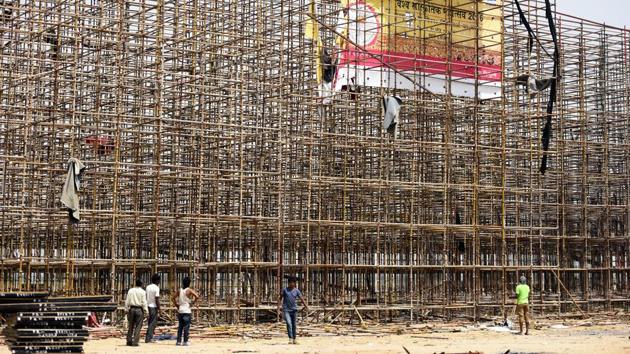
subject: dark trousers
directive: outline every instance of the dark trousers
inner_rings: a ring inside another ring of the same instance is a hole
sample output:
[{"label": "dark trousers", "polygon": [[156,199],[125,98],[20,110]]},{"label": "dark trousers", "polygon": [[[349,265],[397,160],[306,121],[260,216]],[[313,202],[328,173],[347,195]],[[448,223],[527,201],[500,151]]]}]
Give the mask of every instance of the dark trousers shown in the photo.
[{"label": "dark trousers", "polygon": [[296,323],[296,317],[297,311],[295,310],[292,311],[288,310],[284,310],[284,316],[286,324],[288,337],[291,339],[296,339],[297,328]]},{"label": "dark trousers", "polygon": [[157,325],[158,316],[158,312],[157,308],[153,307],[149,307],[149,309],[148,328],[146,333],[145,342],[150,342],[153,338],[154,332]]},{"label": "dark trousers", "polygon": [[127,345],[138,345],[139,341],[140,334],[144,316],[143,308],[131,307],[127,315],[128,322]]},{"label": "dark trousers", "polygon": [[[189,338],[189,334],[191,322],[191,314],[178,314],[179,326],[178,325],[177,339],[177,343],[188,342]],[[182,341],[182,335],[183,337],[183,342]]]}]

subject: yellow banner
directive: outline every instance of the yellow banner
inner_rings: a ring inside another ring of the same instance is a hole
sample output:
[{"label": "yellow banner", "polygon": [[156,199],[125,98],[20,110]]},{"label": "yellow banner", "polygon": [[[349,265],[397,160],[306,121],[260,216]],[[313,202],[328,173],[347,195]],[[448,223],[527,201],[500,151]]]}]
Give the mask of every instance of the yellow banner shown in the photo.
[{"label": "yellow banner", "polygon": [[[393,0],[370,0],[356,1],[342,0],[343,16],[337,30],[342,32],[355,43],[370,52],[397,55],[409,58],[427,59],[434,58],[469,64],[485,65],[495,67],[501,64],[502,23],[501,0],[492,1],[458,0],[433,0],[415,1]],[[342,40],[342,49],[350,49]]]},{"label": "yellow banner", "polygon": [[[452,37],[451,42],[459,46],[475,47],[475,41],[479,38],[479,45],[483,47],[491,47],[501,44],[502,24],[500,1],[448,0],[407,1],[397,0],[369,0],[364,2],[372,6],[380,16],[384,37],[391,35],[414,39],[421,38],[446,42],[449,32]],[[494,48],[498,51],[501,48]]]}]

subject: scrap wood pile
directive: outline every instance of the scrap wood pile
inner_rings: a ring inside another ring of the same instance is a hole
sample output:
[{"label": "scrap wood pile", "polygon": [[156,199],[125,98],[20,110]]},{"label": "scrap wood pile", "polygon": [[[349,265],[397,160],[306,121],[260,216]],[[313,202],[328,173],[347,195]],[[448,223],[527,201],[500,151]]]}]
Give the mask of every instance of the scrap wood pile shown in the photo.
[{"label": "scrap wood pile", "polygon": [[47,292],[33,292],[29,293],[0,293],[0,312],[6,318],[7,326],[3,332],[6,338],[6,343],[14,354],[29,353],[83,353],[83,343],[88,339],[87,321],[91,312],[108,312],[116,310],[116,304],[111,302],[111,296],[54,297],[49,297]]},{"label": "scrap wood pile", "polygon": [[203,327],[191,329],[191,336],[195,337],[204,338],[238,337],[254,339],[270,339],[278,332],[276,324],[269,324],[248,325]]},{"label": "scrap wood pile", "polygon": [[117,338],[121,338],[124,334],[120,328],[109,326],[105,327],[94,327],[88,329],[89,337],[91,339],[98,339]]},{"label": "scrap wood pile", "polygon": [[[331,324],[306,324],[298,326],[298,336],[303,337],[338,336],[380,336],[432,332],[433,326],[425,324],[411,325],[384,325],[376,323],[371,323],[368,330],[358,326],[354,326]],[[207,326],[191,326],[190,333],[191,338],[221,338],[236,337],[252,339],[271,339],[275,337],[281,337],[285,336],[285,325],[283,321],[276,323],[264,323],[252,325],[241,325]],[[172,327],[161,327],[158,331],[176,333],[178,327],[174,326]]]},{"label": "scrap wood pile", "polygon": [[[239,325],[219,326],[209,326],[193,325],[190,329],[190,338],[217,338],[244,337],[254,339],[268,339],[272,338],[275,331],[275,325],[265,324],[250,325],[244,324]],[[162,327],[163,333],[177,333],[177,326],[173,326],[171,327]]]},{"label": "scrap wood pile", "polygon": [[[218,338],[241,337],[255,339],[270,339],[275,335],[280,335],[281,331],[278,329],[273,329],[268,325],[259,324],[259,325],[218,326],[212,326],[192,325],[190,329],[190,338]],[[90,339],[122,338],[126,332],[122,327],[110,327],[88,328]],[[154,335],[154,339],[159,340],[175,340],[178,327],[177,325],[168,325],[166,326],[158,326],[155,330]],[[139,337],[144,338],[146,331],[146,326],[144,326]]]}]

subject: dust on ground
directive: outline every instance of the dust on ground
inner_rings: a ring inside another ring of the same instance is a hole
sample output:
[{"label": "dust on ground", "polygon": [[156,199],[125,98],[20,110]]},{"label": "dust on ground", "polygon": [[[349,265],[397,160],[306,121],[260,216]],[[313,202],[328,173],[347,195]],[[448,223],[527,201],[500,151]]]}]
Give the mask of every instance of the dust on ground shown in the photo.
[{"label": "dust on ground", "polygon": [[[407,326],[402,335],[399,326],[378,325],[354,330],[342,327],[303,328],[297,345],[290,344],[284,335],[282,324],[266,327],[263,336],[259,327],[247,325],[216,328],[210,328],[193,332],[190,347],[177,347],[174,340],[164,340],[151,344],[145,344],[142,340],[139,347],[127,347],[122,337],[96,340],[92,339],[85,344],[85,352],[92,354],[113,354],[142,353],[158,354],[197,353],[280,353],[304,354],[309,353],[359,353],[364,354],[387,353],[406,353],[405,348],[412,354],[437,353],[460,353],[479,352],[487,354],[522,353],[592,354],[597,353],[617,354],[630,353],[630,326],[625,323],[583,326],[575,325],[566,325],[561,322],[532,332],[529,336],[517,335],[504,329],[491,326],[473,325],[441,328],[421,326]],[[0,354],[10,353],[5,345],[0,350]],[[169,328],[161,333],[170,332],[174,329]],[[239,333],[238,336],[226,335],[230,333]],[[258,333],[251,336],[247,333]]]}]

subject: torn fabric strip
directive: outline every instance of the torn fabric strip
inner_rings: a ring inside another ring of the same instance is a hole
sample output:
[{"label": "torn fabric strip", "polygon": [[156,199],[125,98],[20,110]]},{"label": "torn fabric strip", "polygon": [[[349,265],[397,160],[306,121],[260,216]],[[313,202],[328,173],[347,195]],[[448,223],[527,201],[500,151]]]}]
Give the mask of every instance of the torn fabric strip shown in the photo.
[{"label": "torn fabric strip", "polygon": [[400,110],[402,102],[401,98],[397,96],[385,96],[382,98],[383,118],[383,127],[390,133],[395,133],[396,129],[399,119]]},{"label": "torn fabric strip", "polygon": [[78,193],[80,189],[80,181],[82,174],[86,168],[82,162],[75,158],[70,158],[68,161],[68,166],[66,178],[62,191],[61,202],[68,208],[70,223],[77,223],[80,221],[79,204],[79,198]]}]

